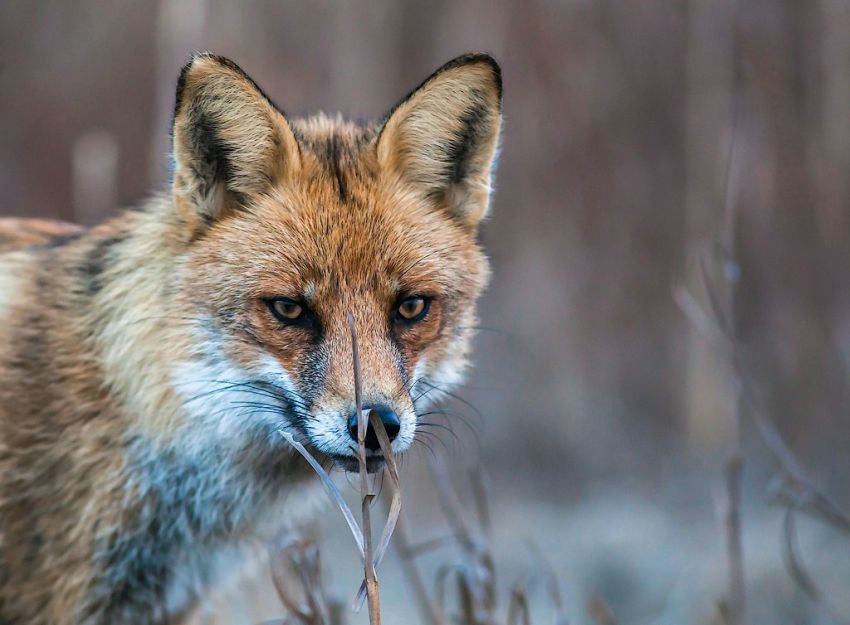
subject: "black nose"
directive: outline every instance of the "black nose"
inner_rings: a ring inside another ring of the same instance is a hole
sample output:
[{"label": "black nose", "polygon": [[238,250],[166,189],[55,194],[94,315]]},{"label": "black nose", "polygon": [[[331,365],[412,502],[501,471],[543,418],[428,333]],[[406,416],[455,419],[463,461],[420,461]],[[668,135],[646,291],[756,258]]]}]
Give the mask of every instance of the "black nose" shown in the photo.
[{"label": "black nose", "polygon": [[[377,413],[387,433],[390,443],[396,438],[400,430],[400,423],[398,417],[392,410],[385,406],[381,405],[364,407],[363,410],[368,415],[370,411]],[[366,448],[372,451],[376,451],[380,449],[380,445],[376,434],[370,423],[367,423],[367,430],[365,440],[365,444]],[[348,425],[348,430],[351,437],[355,442],[358,440],[358,418],[356,412],[349,418]]]}]

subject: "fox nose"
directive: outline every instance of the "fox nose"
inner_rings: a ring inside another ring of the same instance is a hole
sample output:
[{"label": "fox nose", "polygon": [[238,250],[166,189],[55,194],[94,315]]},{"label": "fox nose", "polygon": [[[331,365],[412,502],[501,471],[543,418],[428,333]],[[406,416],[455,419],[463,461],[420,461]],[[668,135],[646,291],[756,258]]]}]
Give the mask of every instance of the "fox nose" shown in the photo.
[{"label": "fox nose", "polygon": [[[363,414],[368,416],[370,412],[376,412],[385,428],[390,443],[396,438],[400,430],[400,422],[395,412],[386,406],[381,405],[363,407]],[[366,448],[372,451],[376,451],[380,449],[380,444],[376,434],[370,423],[367,422],[367,430],[365,440],[365,444]],[[358,440],[358,417],[355,411],[348,420],[348,430],[351,437],[355,442]]]}]

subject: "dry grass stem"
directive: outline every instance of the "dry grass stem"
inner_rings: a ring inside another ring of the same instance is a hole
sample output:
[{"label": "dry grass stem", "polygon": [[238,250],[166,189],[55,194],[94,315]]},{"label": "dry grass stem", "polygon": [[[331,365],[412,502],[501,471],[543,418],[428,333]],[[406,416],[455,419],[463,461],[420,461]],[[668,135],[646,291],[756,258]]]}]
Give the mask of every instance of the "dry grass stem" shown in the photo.
[{"label": "dry grass stem", "polygon": [[594,596],[589,599],[587,603],[587,610],[590,617],[596,625],[618,625],[613,612],[606,602],[599,597]]},{"label": "dry grass stem", "polygon": [[[325,596],[321,575],[321,569],[318,548],[311,542],[302,540],[289,543],[281,549],[277,557],[271,560],[272,581],[282,604],[289,614],[286,619],[271,621],[266,624],[298,623],[302,625],[333,625]],[[284,561],[284,555],[287,555],[292,569],[297,573],[304,598],[303,602],[292,596],[289,591],[290,586]]]},{"label": "dry grass stem", "polygon": [[[383,423],[375,412],[370,412],[370,419],[371,425],[374,429],[384,456],[391,481],[392,494],[387,519],[374,555],[374,566],[376,570],[382,561],[394,532],[401,512],[401,495],[399,475],[392,448]],[[367,579],[363,579],[355,601],[355,612],[360,610],[368,589]]]},{"label": "dry grass stem", "polygon": [[370,505],[373,496],[369,492],[365,441],[369,420],[363,419],[361,370],[355,320],[353,314],[349,312],[348,319],[351,335],[357,421],[357,451],[359,466],[362,528],[364,540],[364,562],[366,587],[369,610],[369,620],[371,625],[380,625],[381,620],[378,582],[373,557]]},{"label": "dry grass stem", "polygon": [[304,457],[320,478],[327,491],[336,505],[341,511],[357,545],[361,558],[364,558],[364,543],[363,534],[350,508],[345,501],[336,485],[322,466],[315,458],[302,444],[295,440],[292,434],[281,429],[278,433],[284,438]]},{"label": "dry grass stem", "polygon": [[453,485],[445,463],[438,462],[432,457],[429,461],[429,466],[435,486],[440,494],[439,502],[456,539],[465,550],[471,553],[477,549],[468,524],[463,513],[463,508],[456,490]]},{"label": "dry grass stem", "polygon": [[[427,625],[447,625],[450,621],[463,625],[530,625],[529,595],[523,584],[516,584],[511,591],[504,616],[499,616],[494,561],[489,546],[491,519],[481,471],[469,471],[472,505],[478,522],[470,524],[464,512],[464,504],[445,464],[433,461],[429,465],[441,508],[452,534],[412,545],[401,521],[401,490],[397,464],[385,426],[376,412],[363,413],[361,364],[354,317],[350,313],[348,318],[351,334],[356,409],[358,416],[356,452],[359,470],[359,489],[362,516],[359,524],[329,475],[312,454],[290,432],[279,432],[307,461],[317,474],[344,517],[358,546],[364,566],[364,578],[352,604],[355,612],[368,603],[370,625],[381,625],[379,585],[376,571],[385,555],[393,535],[398,534],[396,542],[406,576],[415,595],[419,609]],[[280,553],[288,553],[291,567],[298,573],[304,599],[295,598],[286,587],[283,562],[272,561],[272,579],[289,617],[272,622],[278,625],[336,625],[339,621],[331,616],[321,581],[318,552],[312,544],[293,541]],[[371,520],[371,504],[375,496],[370,490],[366,449],[366,437],[371,426],[381,449],[390,481],[387,519],[377,544],[372,541]],[[459,547],[460,561],[439,567],[434,596],[430,594],[417,565],[417,556],[448,544]],[[553,579],[552,599],[557,609],[559,623],[564,623],[557,584]],[[457,613],[447,617],[446,602],[450,586]]]},{"label": "dry grass stem", "polygon": [[[443,613],[439,606],[431,597],[416,561],[416,556],[424,551],[410,544],[404,520],[400,518],[396,527],[396,539],[395,543],[402,563],[402,568],[409,584],[415,596],[420,613],[428,625],[445,625],[446,621]],[[433,540],[428,543],[434,544]]]},{"label": "dry grass stem", "polygon": [[[741,526],[741,501],[743,469],[743,399],[741,378],[736,364],[738,360],[738,329],[736,319],[736,299],[740,270],[736,256],[736,234],[739,217],[739,200],[741,176],[741,155],[740,136],[743,111],[740,67],[736,66],[735,78],[732,93],[732,119],[723,192],[723,214],[716,245],[719,253],[717,260],[724,287],[721,294],[710,288],[706,289],[710,312],[706,312],[686,289],[674,289],[674,300],[700,333],[731,351],[731,368],[735,393],[733,404],[734,437],[725,469],[724,485],[726,496],[725,537],[728,572],[725,613],[730,625],[743,625],[746,621],[745,573]],[[707,288],[711,285],[710,274],[704,254],[699,260],[700,277]],[[732,25],[737,25],[737,12],[739,7],[736,2],[736,14]],[[738,64],[737,48],[734,57]]]},{"label": "dry grass stem", "polygon": [[528,593],[524,586],[518,583],[512,589],[508,608],[507,625],[530,625],[530,615]]},{"label": "dry grass stem", "polygon": [[726,526],[728,567],[729,565],[728,596],[729,619],[733,625],[741,625],[744,621],[744,603],[745,599],[744,588],[745,579],[744,572],[743,549],[741,518],[741,494],[743,463],[739,454],[735,453],[728,459],[726,467],[726,482],[727,504],[725,524]]},{"label": "dry grass stem", "polygon": [[[367,419],[363,419],[361,368],[354,317],[350,312],[348,318],[351,335],[356,408],[358,417],[357,444],[355,451],[358,458],[362,525],[358,522],[335,484],[321,464],[290,432],[279,430],[280,435],[305,459],[317,474],[334,502],[340,510],[355,540],[364,565],[364,579],[354,600],[353,609],[359,611],[365,598],[368,602],[370,625],[381,624],[379,592],[376,569],[384,557],[397,524],[401,509],[401,492],[398,470],[391,444],[384,425],[377,414],[371,410]],[[298,561],[294,563],[301,576],[301,580],[307,602],[306,609],[287,592],[280,561],[272,560],[272,578],[281,600],[292,617],[278,622],[285,623],[298,621],[306,625],[328,625],[327,609],[319,578],[318,551],[307,551],[302,547]],[[391,481],[392,495],[388,516],[376,548],[373,544],[371,528],[371,503],[374,497],[369,488],[365,440],[370,423],[379,443]]]},{"label": "dry grass stem", "polygon": [[[358,453],[363,534],[364,540],[364,579],[354,601],[353,609],[358,612],[362,606],[364,595],[368,603],[370,625],[380,625],[381,620],[379,587],[376,570],[384,556],[397,523],[401,509],[401,495],[399,475],[392,447],[384,425],[377,413],[371,410],[364,420],[362,401],[362,376],[355,320],[353,314],[349,312],[348,319],[352,343],[352,355],[358,430]],[[387,519],[376,549],[373,547],[371,525],[371,503],[374,497],[369,491],[369,481],[367,468],[365,439],[370,423],[379,443],[390,478],[393,494]]]},{"label": "dry grass stem", "polygon": [[[789,575],[805,595],[832,614],[813,578],[806,572],[796,546],[794,516],[800,511],[828,525],[845,535],[850,536],[850,517],[837,506],[829,496],[815,486],[769,416],[763,410],[741,345],[732,325],[719,316],[727,314],[716,308],[718,299],[715,287],[706,271],[702,271],[703,287],[708,296],[711,310],[707,312],[702,309],[694,297],[684,289],[675,289],[674,297],[685,315],[707,339],[720,339],[719,344],[729,348],[734,378],[739,393],[740,409],[746,408],[746,414],[750,415],[760,438],[779,466],[780,473],[767,488],[768,499],[786,507],[786,514],[781,537],[784,558]],[[727,510],[726,527],[730,569],[730,601],[721,602],[719,606],[722,621],[730,625],[741,623],[741,606],[734,601],[733,588],[743,588],[743,564],[736,553],[740,546],[740,483],[741,463],[740,444],[727,462],[726,473]],[[740,410],[742,420],[744,412]]]},{"label": "dry grass stem", "polygon": [[486,494],[484,475],[480,467],[476,467],[469,472],[470,476],[470,482],[472,489],[473,499],[479,522],[484,533],[489,539],[492,534],[492,521]]}]

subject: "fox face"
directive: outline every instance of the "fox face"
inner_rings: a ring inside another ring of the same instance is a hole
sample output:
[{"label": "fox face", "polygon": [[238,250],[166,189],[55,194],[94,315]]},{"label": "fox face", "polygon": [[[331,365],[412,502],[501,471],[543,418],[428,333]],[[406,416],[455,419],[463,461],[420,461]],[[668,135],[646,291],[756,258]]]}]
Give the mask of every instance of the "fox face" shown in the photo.
[{"label": "fox face", "polygon": [[[412,445],[422,407],[461,380],[475,323],[475,303],[488,279],[488,263],[477,241],[478,225],[487,214],[501,121],[501,80],[498,65],[487,55],[468,55],[443,66],[397,105],[381,123],[361,126],[323,116],[290,121],[239,67],[220,57],[200,54],[185,67],[180,79],[174,122],[174,215],[187,241],[174,282],[175,308],[186,312],[187,333],[198,338],[190,352],[172,371],[171,384],[189,410],[180,431],[199,447],[262,443],[271,452],[285,445],[279,430],[291,431],[321,456],[351,470],[355,465],[356,420],[350,315],[354,319],[360,349],[364,407],[378,412],[398,453]],[[381,465],[379,448],[373,434],[368,439],[371,470]]]}]

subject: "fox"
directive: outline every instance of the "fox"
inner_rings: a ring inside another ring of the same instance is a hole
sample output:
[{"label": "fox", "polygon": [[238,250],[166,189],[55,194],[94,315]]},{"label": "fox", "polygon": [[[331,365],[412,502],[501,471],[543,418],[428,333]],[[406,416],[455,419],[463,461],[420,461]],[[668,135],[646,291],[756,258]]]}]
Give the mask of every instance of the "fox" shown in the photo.
[{"label": "fox", "polygon": [[[24,218],[0,220],[0,625],[158,625],[185,622],[205,592],[253,545],[267,544],[292,524],[319,513],[317,477],[283,436],[288,432],[327,467],[356,472],[357,423],[367,410],[380,416],[395,455],[408,451],[416,438],[424,408],[463,381],[477,321],[476,304],[490,277],[488,260],[479,239],[480,224],[489,214],[502,122],[501,68],[488,53],[468,53],[441,66],[376,122],[358,123],[320,113],[303,119],[287,116],[236,63],[211,53],[195,53],[179,74],[173,118],[170,185],[162,192],[92,228]],[[356,414],[350,317],[358,334],[364,412]],[[379,471],[385,463],[375,432],[368,430],[368,470]]]}]

